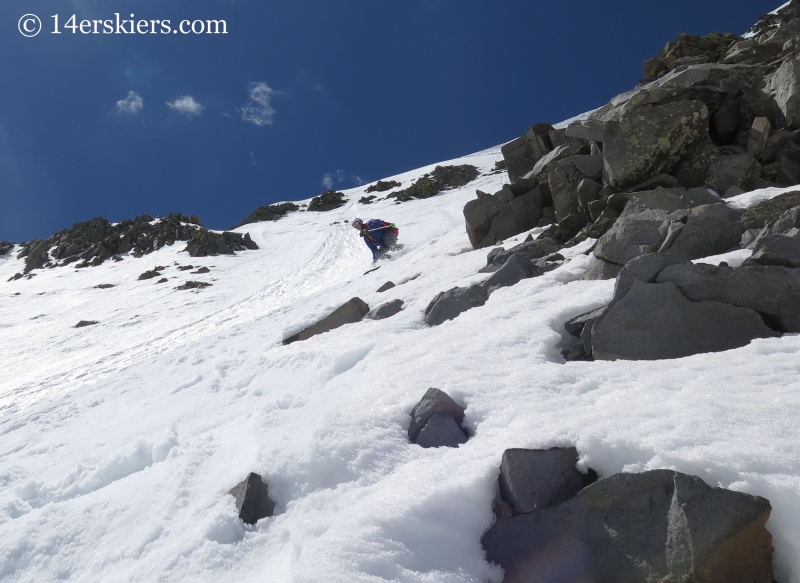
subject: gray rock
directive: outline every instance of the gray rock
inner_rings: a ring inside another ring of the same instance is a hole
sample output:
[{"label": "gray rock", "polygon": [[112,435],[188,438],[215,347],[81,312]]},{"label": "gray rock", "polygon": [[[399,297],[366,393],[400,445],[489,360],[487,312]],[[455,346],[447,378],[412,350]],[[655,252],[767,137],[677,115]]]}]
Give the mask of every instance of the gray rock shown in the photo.
[{"label": "gray rock", "polygon": [[393,288],[397,286],[393,283],[394,282],[388,281],[382,285],[376,292],[381,293]]},{"label": "gray rock", "polygon": [[275,508],[275,502],[269,498],[268,485],[264,483],[260,475],[255,473],[250,473],[248,477],[231,489],[229,493],[234,496],[239,517],[244,523],[252,525],[262,518],[272,516]]},{"label": "gray rock", "polygon": [[618,189],[624,189],[639,183],[655,174],[668,173],[677,166],[681,159],[690,153],[692,146],[708,137],[709,112],[705,105],[699,101],[682,100],[677,102],[660,105],[645,105],[638,107],[622,117],[620,121],[610,121],[605,124],[604,145],[604,178],[606,183]]},{"label": "gray rock", "polygon": [[447,413],[440,413],[432,416],[419,433],[416,439],[416,444],[424,448],[439,447],[458,447],[459,445],[467,442],[467,437],[451,415]]},{"label": "gray rock", "polygon": [[794,270],[776,266],[742,266],[736,269],[726,266],[715,266],[703,264],[681,264],[666,267],[657,277],[657,283],[670,283],[676,286],[684,296],[695,302],[714,301],[749,309],[758,312],[773,329],[785,332],[800,332],[800,273]]},{"label": "gray rock", "polygon": [[81,320],[73,327],[76,328],[80,328],[95,325],[99,323],[98,321],[91,321]]},{"label": "gray rock", "polygon": [[667,174],[659,174],[647,180],[628,189],[628,192],[636,192],[653,190],[659,187],[668,189],[678,187],[679,185],[678,181],[674,176]]},{"label": "gray rock", "polygon": [[596,474],[583,474],[575,467],[580,457],[575,447],[562,448],[554,447],[546,450],[518,449],[508,449],[503,453],[498,481],[501,499],[509,503],[516,514],[524,514],[558,505],[574,497],[586,486],[596,480]]},{"label": "gray rock", "polygon": [[383,304],[369,311],[364,317],[367,319],[380,320],[388,318],[400,312],[404,302],[400,299],[396,299]]},{"label": "gray rock", "polygon": [[508,174],[512,182],[516,179],[522,177],[533,169],[536,162],[553,149],[548,133],[554,129],[549,124],[541,123],[534,125],[522,136],[504,145],[501,150],[507,165]]},{"label": "gray rock", "polygon": [[776,181],[783,185],[794,185],[800,183],[800,145],[789,142],[784,148],[780,160],[780,169],[776,177]]},{"label": "gray rock", "polygon": [[800,268],[800,237],[793,237],[781,235],[766,235],[758,238],[757,242],[754,243],[754,252],[750,259],[760,265],[765,265],[782,266],[790,268]]},{"label": "gray rock", "polygon": [[595,256],[586,272],[584,274],[581,279],[586,280],[606,280],[615,278],[622,268],[622,265],[606,261]]},{"label": "gray rock", "polygon": [[741,240],[744,229],[741,223],[741,211],[733,209],[721,204],[711,204],[690,209],[686,222],[670,246],[665,243],[660,249],[664,251],[676,261],[682,261],[701,258],[725,252],[738,245]]},{"label": "gray rock", "polygon": [[768,137],[762,157],[764,164],[768,164],[779,161],[787,144],[793,141],[795,137],[795,132],[784,130],[773,133]]},{"label": "gray rock", "polygon": [[645,283],[655,283],[658,275],[667,267],[675,263],[674,259],[663,253],[655,253],[637,257],[626,263],[617,276],[613,298],[611,304],[614,304],[627,295],[631,288],[634,281],[639,281]]},{"label": "gray rock", "polygon": [[655,470],[637,474],[617,474],[587,486],[573,498],[554,507],[497,521],[481,539],[488,560],[498,564],[505,569],[504,583],[544,583],[550,581],[591,581],[599,583],[650,583],[654,581],[699,581],[710,583],[773,583],[771,534],[764,528],[772,507],[766,499],[738,492],[710,487],[697,478],[669,470]]},{"label": "gray rock", "polygon": [[577,214],[583,214],[578,193],[578,187],[584,175],[576,166],[573,159],[565,159],[554,164],[548,175],[548,183],[553,201],[557,220],[561,222]]},{"label": "gray rock", "polygon": [[580,337],[581,333],[587,322],[592,322],[595,320],[606,310],[607,306],[602,307],[579,315],[565,322],[564,327],[567,332],[573,336]]},{"label": "gray rock", "polygon": [[507,201],[495,195],[485,195],[477,198],[466,203],[464,207],[463,212],[465,218],[466,228],[470,241],[474,249],[479,248],[488,233],[494,218],[506,206]]},{"label": "gray rock", "polygon": [[748,154],[756,158],[760,157],[764,153],[769,136],[772,128],[769,119],[765,117],[755,117],[748,136],[747,147],[746,149]]},{"label": "gray rock", "polygon": [[562,247],[552,239],[545,237],[539,237],[539,238],[524,242],[515,246],[508,250],[502,248],[494,249],[487,255],[487,266],[478,271],[483,272],[492,272],[496,271],[513,255],[520,255],[525,257],[532,261],[538,259],[557,253]]},{"label": "gray rock", "polygon": [[456,424],[460,426],[464,419],[465,409],[455,402],[451,397],[441,390],[434,388],[429,388],[421,400],[412,410],[410,414],[411,420],[408,430],[409,439],[412,443],[416,443],[418,435],[434,415],[445,414],[454,419]]},{"label": "gray rock", "polygon": [[592,178],[600,177],[603,167],[603,154],[594,143],[592,143],[591,154],[585,155],[578,155],[574,156],[574,165],[586,176]]},{"label": "gray rock", "polygon": [[598,193],[601,189],[601,185],[597,182],[589,178],[584,178],[578,185],[577,191],[579,200],[583,208],[587,210],[589,209],[589,204],[598,200]]},{"label": "gray rock", "polygon": [[648,210],[664,210],[670,212],[686,208],[681,196],[687,191],[684,187],[669,188],[658,187],[651,191],[644,191],[629,195],[629,201],[622,214],[624,216],[641,212]]},{"label": "gray rock", "polygon": [[370,310],[369,306],[356,296],[338,308],[328,316],[318,322],[296,334],[284,340],[282,344],[286,345],[296,341],[305,340],[313,336],[324,333],[337,328],[346,324],[359,322]]},{"label": "gray rock", "polygon": [[735,186],[747,191],[760,176],[761,172],[761,166],[755,158],[748,153],[721,157],[714,161],[709,168],[705,184],[719,193],[726,193],[730,188]]},{"label": "gray rock", "polygon": [[698,187],[689,190],[681,195],[681,199],[687,208],[691,208],[709,204],[717,204],[722,202],[721,198],[704,187]]},{"label": "gray rock", "polygon": [[425,311],[425,323],[431,326],[439,325],[448,320],[453,319],[465,311],[485,304],[489,294],[482,285],[473,285],[468,288],[459,287],[453,288],[445,292],[440,292],[431,302]]},{"label": "gray rock", "polygon": [[514,253],[510,256],[501,267],[490,276],[483,284],[489,294],[500,287],[512,286],[520,281],[531,276],[531,271],[533,266],[531,260],[523,254]]},{"label": "gray rock", "polygon": [[679,358],[695,354],[722,351],[745,346],[754,339],[780,336],[765,325],[758,313],[753,310],[713,301],[692,302],[683,295],[674,283],[647,284],[635,280],[628,294],[616,303],[593,328],[592,353],[595,360],[651,360]]},{"label": "gray rock", "polygon": [[662,224],[669,220],[671,215],[667,211],[660,209],[656,209],[630,214],[623,213],[610,230],[599,238],[593,252],[596,258],[622,266],[635,257],[657,251],[666,235],[661,229]]},{"label": "gray rock", "polygon": [[768,80],[765,91],[772,96],[779,112],[778,125],[795,128],[800,125],[800,82],[800,60],[795,59],[784,62],[778,70]]},{"label": "gray rock", "polygon": [[602,198],[597,200],[588,202],[586,205],[589,214],[592,221],[596,221],[600,216],[604,210],[608,207],[608,199]]},{"label": "gray rock", "polygon": [[565,129],[565,136],[588,140],[592,142],[602,142],[604,135],[604,125],[602,121],[586,120],[573,122]]},{"label": "gray rock", "polygon": [[549,172],[551,166],[556,162],[566,157],[572,153],[571,148],[566,144],[557,147],[538,160],[531,171],[524,176],[525,179],[535,178],[541,174]]},{"label": "gray rock", "polygon": [[515,197],[503,207],[497,215],[493,217],[490,227],[486,235],[477,248],[482,248],[491,246],[507,238],[527,231],[535,227],[542,217],[542,199],[538,188],[523,195]]}]

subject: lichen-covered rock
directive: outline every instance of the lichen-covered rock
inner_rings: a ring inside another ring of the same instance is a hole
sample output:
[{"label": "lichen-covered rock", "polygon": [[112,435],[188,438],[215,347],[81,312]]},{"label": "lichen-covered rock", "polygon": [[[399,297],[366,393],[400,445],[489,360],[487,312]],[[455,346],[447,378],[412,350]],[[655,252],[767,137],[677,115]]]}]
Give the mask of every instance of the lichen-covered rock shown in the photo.
[{"label": "lichen-covered rock", "polygon": [[234,229],[244,225],[264,221],[276,221],[283,217],[290,212],[298,211],[300,207],[290,202],[258,207],[247,217],[231,228]]},{"label": "lichen-covered rock", "polygon": [[604,143],[604,177],[607,183],[620,190],[639,183],[656,174],[668,172],[677,166],[682,158],[690,154],[691,147],[707,139],[709,126],[709,115],[707,107],[700,101],[681,100],[676,102],[660,105],[643,105],[624,115],[620,121],[610,121],[605,124]]},{"label": "lichen-covered rock", "polygon": [[324,212],[336,209],[344,205],[346,201],[342,192],[329,190],[316,197],[312,198],[307,210],[313,212]]}]

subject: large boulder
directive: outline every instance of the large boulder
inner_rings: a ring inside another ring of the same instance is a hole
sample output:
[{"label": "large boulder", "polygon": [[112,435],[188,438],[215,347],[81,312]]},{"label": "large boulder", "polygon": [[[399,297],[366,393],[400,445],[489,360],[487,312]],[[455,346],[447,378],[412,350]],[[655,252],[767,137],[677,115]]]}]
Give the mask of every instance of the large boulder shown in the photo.
[{"label": "large boulder", "polygon": [[580,217],[576,228],[580,228],[589,220],[582,208],[578,192],[578,186],[585,177],[575,164],[573,159],[569,158],[555,163],[548,175],[548,185],[550,190],[557,219],[559,223],[566,221],[575,216]]},{"label": "large boulder", "polygon": [[463,209],[467,233],[474,249],[492,246],[497,242],[509,237],[533,229],[542,217],[542,202],[539,189],[533,189],[519,196],[515,196],[511,189],[507,187],[493,195],[479,194],[478,198],[468,202]]},{"label": "large boulder", "polygon": [[229,493],[234,497],[239,518],[245,523],[252,525],[262,518],[272,516],[275,508],[275,502],[269,498],[268,485],[264,483],[261,476],[255,473],[250,473],[248,477],[231,489]]},{"label": "large boulder", "polygon": [[593,252],[596,258],[622,266],[633,258],[658,251],[666,235],[661,227],[673,217],[677,219],[683,215],[678,214],[674,215],[662,209],[653,209],[631,214],[623,213],[610,230],[599,238]]},{"label": "large boulder", "polygon": [[370,311],[369,306],[356,296],[338,308],[328,316],[313,325],[290,337],[283,340],[283,344],[286,345],[301,340],[305,340],[313,336],[324,333],[344,325],[361,321],[364,316]]},{"label": "large boulder", "polygon": [[515,514],[522,514],[555,506],[572,498],[582,489],[597,478],[595,473],[583,474],[575,467],[580,457],[575,447],[563,448],[555,447],[544,450],[520,449],[507,449],[503,454],[498,481],[501,499],[511,505]]},{"label": "large boulder", "polygon": [[693,146],[708,139],[709,115],[707,107],[700,101],[682,100],[671,103],[656,105],[642,105],[625,114],[619,121],[606,121],[604,137],[604,178],[609,185],[621,190],[639,183],[656,174],[672,171],[684,157],[689,155]]},{"label": "large boulder", "polygon": [[738,245],[744,231],[740,221],[741,217],[741,212],[721,204],[711,204],[690,209],[686,218],[678,220],[677,224],[680,228],[672,241],[665,240],[660,248],[676,261],[681,261],[700,258],[723,253]]},{"label": "large boulder", "polygon": [[499,269],[494,272],[483,284],[489,293],[501,287],[513,286],[523,279],[530,277],[533,266],[532,261],[522,254],[512,254]]},{"label": "large boulder", "polygon": [[257,244],[253,242],[248,232],[244,234],[232,232],[217,233],[203,229],[191,231],[190,237],[184,250],[192,257],[198,257],[222,255],[233,255],[237,251],[248,249],[253,250],[258,248]]},{"label": "large boulder", "polygon": [[709,167],[705,185],[723,195],[733,187],[747,191],[761,175],[761,165],[751,154],[743,153],[718,158]]},{"label": "large boulder", "polygon": [[482,285],[473,285],[467,288],[459,287],[453,288],[445,292],[440,292],[431,302],[425,310],[425,322],[430,326],[439,325],[448,320],[454,319],[463,312],[476,307],[484,305],[490,295]]},{"label": "large boulder", "polygon": [[720,302],[756,311],[775,329],[784,332],[800,332],[800,271],[776,266],[744,266],[736,268],[703,264],[681,264],[668,266],[661,270],[656,279],[657,283],[669,283],[676,286],[685,297],[694,302]]},{"label": "large boulder", "polygon": [[655,581],[696,581],[704,583],[773,583],[771,534],[764,528],[771,511],[770,502],[763,498],[710,486],[698,478],[670,470],[654,470],[638,474],[621,473],[598,481],[580,491],[577,496],[557,506],[497,521],[481,539],[488,560],[498,564],[505,569],[504,583],[544,583],[552,581],[591,581],[597,583],[651,583]]},{"label": "large boulder", "polygon": [[800,59],[788,60],[769,78],[765,90],[773,99],[778,111],[778,126],[796,128],[800,127]]},{"label": "large boulder", "polygon": [[513,181],[523,176],[532,170],[537,161],[550,152],[553,148],[550,138],[550,132],[554,129],[550,124],[540,123],[533,125],[525,134],[501,147],[501,151],[506,162],[509,178]]},{"label": "large boulder", "polygon": [[450,418],[464,435],[460,427],[464,420],[465,409],[451,398],[447,393],[435,388],[429,388],[423,397],[410,413],[411,420],[408,430],[409,441],[416,444],[424,429],[436,418],[435,424],[428,433],[424,441],[428,444],[440,438],[445,438],[453,433],[448,429],[448,423],[442,421],[443,416]]},{"label": "large boulder", "polygon": [[753,310],[715,301],[692,302],[683,295],[674,283],[647,284],[636,280],[627,295],[610,308],[592,330],[592,355],[597,360],[651,360],[679,358],[695,354],[722,351],[745,346],[754,339],[772,337],[780,335],[765,325],[760,315]]}]

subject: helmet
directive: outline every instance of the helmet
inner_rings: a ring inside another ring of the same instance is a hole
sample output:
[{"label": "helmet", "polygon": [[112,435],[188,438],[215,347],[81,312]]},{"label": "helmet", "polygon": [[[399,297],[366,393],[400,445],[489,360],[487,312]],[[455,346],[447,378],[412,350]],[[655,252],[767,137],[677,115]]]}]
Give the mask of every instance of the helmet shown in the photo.
[{"label": "helmet", "polygon": [[352,221],[351,226],[355,227],[357,223],[363,223],[362,219],[358,218],[356,218]]}]

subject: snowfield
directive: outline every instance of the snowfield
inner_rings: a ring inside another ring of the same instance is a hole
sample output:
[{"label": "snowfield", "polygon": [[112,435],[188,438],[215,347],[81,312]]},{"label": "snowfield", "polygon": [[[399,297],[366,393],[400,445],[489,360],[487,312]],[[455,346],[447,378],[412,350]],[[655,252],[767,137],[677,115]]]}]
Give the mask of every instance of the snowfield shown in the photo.
[{"label": "snowfield", "polygon": [[[0,259],[0,577],[5,581],[125,581],[425,582],[500,582],[503,570],[485,561],[479,539],[493,522],[492,504],[500,459],[506,447],[577,446],[583,464],[604,475],[664,468],[697,475],[708,483],[767,497],[774,507],[768,526],[774,537],[776,577],[780,583],[800,583],[800,336],[757,340],[740,349],[673,360],[564,363],[558,344],[568,339],[562,323],[574,316],[605,304],[612,296],[614,281],[582,281],[592,240],[564,252],[570,261],[554,271],[493,293],[487,303],[433,329],[423,323],[423,310],[438,292],[483,281],[487,250],[471,250],[461,209],[477,190],[496,192],[507,175],[483,175],[466,187],[431,198],[396,205],[392,199],[359,206],[364,187],[347,191],[348,205],[332,212],[295,212],[278,221],[245,225],[261,249],[221,257],[190,258],[180,242],[144,257],[77,270],[67,267],[38,271],[32,280],[6,281],[24,267],[14,251]],[[459,448],[424,449],[408,443],[409,412],[429,387],[441,388],[465,406],[471,439]],[[282,341],[356,295],[373,307],[400,297],[405,303],[400,314],[382,321],[365,321],[283,347]],[[277,505],[275,516],[244,527],[227,491],[253,471],[262,474]],[[371,254],[348,223],[356,216],[395,222],[404,248],[370,274]],[[502,154],[495,148],[443,164],[473,164],[487,174]],[[743,207],[782,190],[744,194],[732,203]],[[159,264],[168,283],[136,278]],[[174,289],[188,279],[214,285],[194,292]],[[406,186],[434,165],[394,177]],[[205,276],[177,270],[176,263],[212,269]],[[742,261],[747,255],[735,252],[708,261]],[[398,286],[382,294],[375,291],[389,279]],[[73,328],[79,320],[99,320],[96,326]]]}]

